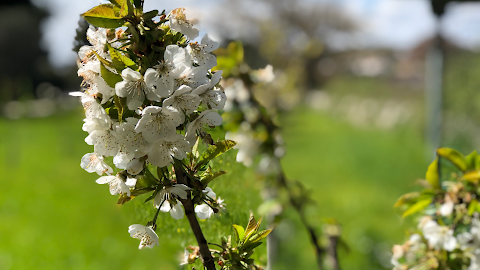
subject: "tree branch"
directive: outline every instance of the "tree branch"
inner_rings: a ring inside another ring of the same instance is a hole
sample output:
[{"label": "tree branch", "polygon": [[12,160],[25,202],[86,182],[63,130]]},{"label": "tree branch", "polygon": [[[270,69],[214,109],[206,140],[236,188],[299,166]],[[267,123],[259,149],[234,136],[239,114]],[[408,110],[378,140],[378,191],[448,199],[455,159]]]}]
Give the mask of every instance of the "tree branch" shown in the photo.
[{"label": "tree branch", "polygon": [[[181,199],[181,201],[185,210],[185,215],[186,215],[193,233],[194,233],[196,239],[198,244],[200,253],[202,257],[204,266],[208,270],[216,270],[215,264],[206,240],[204,236],[194,211],[194,204],[191,199],[190,193],[185,200]],[[177,179],[177,183],[182,184],[188,185],[188,177],[184,172],[181,167],[175,166],[175,172]]]}]

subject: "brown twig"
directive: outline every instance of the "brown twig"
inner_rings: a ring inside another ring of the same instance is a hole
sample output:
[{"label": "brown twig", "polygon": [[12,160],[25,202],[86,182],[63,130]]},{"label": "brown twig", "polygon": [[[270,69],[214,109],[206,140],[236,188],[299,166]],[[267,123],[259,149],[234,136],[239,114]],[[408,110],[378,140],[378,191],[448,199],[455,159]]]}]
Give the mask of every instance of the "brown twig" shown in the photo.
[{"label": "brown twig", "polygon": [[[277,174],[277,184],[287,192],[290,203],[299,215],[303,226],[307,230],[310,241],[314,248],[316,256],[317,266],[319,270],[323,270],[323,263],[322,258],[324,250],[319,243],[319,237],[312,226],[307,221],[304,212],[303,204],[299,200],[289,189],[288,182],[281,165]],[[264,112],[258,121],[260,123],[265,127],[269,136],[272,141],[269,145],[269,151],[273,153],[276,146],[274,139],[274,134],[280,129],[273,121],[271,116]],[[252,90],[253,82],[250,78],[248,73],[240,74],[240,78],[244,83],[245,86],[250,93],[250,102],[261,111],[265,111],[259,101],[256,99]],[[281,164],[280,160],[276,163]]]},{"label": "brown twig", "polygon": [[339,262],[337,249],[339,237],[336,235],[332,235],[330,236],[329,237],[329,246],[328,250],[330,258],[332,259],[333,265],[333,269],[336,270],[340,270],[340,267]]},{"label": "brown twig", "polygon": [[[204,267],[208,270],[216,270],[215,264],[209,248],[208,243],[205,238],[194,211],[194,205],[191,199],[191,195],[187,195],[187,199],[181,201],[185,210],[185,215],[186,215],[193,233],[194,233],[199,247],[201,256],[203,260]],[[175,172],[177,180],[177,183],[188,185],[188,178],[184,171],[179,167],[175,166]]]}]

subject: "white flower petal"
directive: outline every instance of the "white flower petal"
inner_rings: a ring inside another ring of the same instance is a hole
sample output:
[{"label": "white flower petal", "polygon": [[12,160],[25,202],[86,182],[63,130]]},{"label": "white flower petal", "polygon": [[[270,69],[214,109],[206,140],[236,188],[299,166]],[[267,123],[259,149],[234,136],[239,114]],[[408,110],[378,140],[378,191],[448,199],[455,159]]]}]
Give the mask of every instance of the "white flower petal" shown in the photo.
[{"label": "white flower petal", "polygon": [[176,204],[171,208],[170,213],[173,218],[178,220],[183,218],[184,217],[184,213],[183,208],[181,203],[177,201],[177,204]]}]

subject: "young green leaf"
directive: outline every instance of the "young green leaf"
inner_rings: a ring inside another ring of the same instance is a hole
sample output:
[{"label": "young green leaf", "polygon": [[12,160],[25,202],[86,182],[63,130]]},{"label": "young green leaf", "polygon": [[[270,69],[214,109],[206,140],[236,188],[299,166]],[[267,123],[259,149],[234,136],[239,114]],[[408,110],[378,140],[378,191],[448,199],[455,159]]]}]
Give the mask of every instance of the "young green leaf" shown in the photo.
[{"label": "young green leaf", "polygon": [[114,97],[114,102],[116,107],[118,111],[118,120],[121,122],[123,116],[124,108],[121,101],[121,98],[116,95]]},{"label": "young green leaf", "polygon": [[257,231],[260,224],[260,222],[257,222],[253,215],[253,213],[250,217],[248,224],[245,230],[245,235],[243,241],[245,242]]},{"label": "young green leaf", "polygon": [[467,164],[467,169],[470,170],[480,169],[479,166],[479,157],[476,151],[471,152],[469,155],[465,157],[465,160]]},{"label": "young green leaf", "polygon": [[441,148],[437,149],[437,154],[442,157],[448,160],[458,167],[461,171],[465,172],[467,169],[467,164],[464,155],[457,151],[457,150],[449,148]]},{"label": "young green leaf", "polygon": [[468,210],[468,215],[472,216],[474,212],[479,212],[480,207],[480,203],[475,199],[472,199],[469,205]]},{"label": "young green leaf", "polygon": [[219,171],[214,173],[209,174],[204,177],[200,179],[200,183],[201,182],[203,187],[205,188],[211,181],[218,177],[227,173],[228,172],[223,171]]},{"label": "young green leaf", "polygon": [[97,6],[82,14],[81,15],[85,20],[94,26],[98,27],[107,28],[116,28],[121,26],[124,24],[124,20],[120,15],[115,13],[114,6],[113,4],[102,4]]},{"label": "young green leaf", "polygon": [[408,203],[413,200],[419,198],[421,194],[418,192],[410,192],[412,193],[408,193],[401,196],[394,205],[394,207],[399,207],[407,203]]},{"label": "young green leaf", "polygon": [[234,227],[235,237],[237,245],[238,245],[243,238],[245,233],[245,231],[243,227],[239,225],[233,224],[232,226]]},{"label": "young green leaf", "polygon": [[109,45],[108,46],[109,53],[111,56],[113,65],[118,72],[121,73],[121,71],[127,67],[128,67],[134,70],[137,70],[138,68],[134,61]]},{"label": "young green leaf", "polygon": [[110,2],[114,5],[118,7],[121,7],[123,1],[124,2],[129,0],[109,0],[109,2]]},{"label": "young green leaf", "polygon": [[433,198],[427,198],[420,200],[406,210],[402,216],[403,218],[418,212],[422,210],[432,203],[433,202]]},{"label": "young green leaf", "polygon": [[118,74],[116,74],[107,69],[103,63],[101,63],[101,75],[102,77],[109,86],[113,88],[115,87],[115,84],[123,80],[121,76]]},{"label": "young green leaf", "polygon": [[122,16],[133,15],[134,13],[134,8],[132,4],[129,0],[121,0],[120,6],[120,15]]},{"label": "young green leaf", "polygon": [[226,140],[215,143],[214,145],[209,146],[205,152],[203,152],[197,165],[197,169],[198,168],[206,164],[211,160],[221,155],[231,149],[236,145],[236,142],[235,142],[231,140]]},{"label": "young green leaf", "polygon": [[264,230],[254,234],[251,238],[250,236],[249,242],[253,243],[258,242],[267,237],[268,235],[272,230]]},{"label": "young green leaf", "polygon": [[434,189],[439,189],[440,187],[439,177],[438,170],[438,157],[436,157],[434,161],[429,165],[426,175],[426,179]]},{"label": "young green leaf", "polygon": [[478,182],[478,181],[480,178],[480,171],[474,171],[466,173],[462,176],[463,181],[464,180],[466,180],[472,182]]}]

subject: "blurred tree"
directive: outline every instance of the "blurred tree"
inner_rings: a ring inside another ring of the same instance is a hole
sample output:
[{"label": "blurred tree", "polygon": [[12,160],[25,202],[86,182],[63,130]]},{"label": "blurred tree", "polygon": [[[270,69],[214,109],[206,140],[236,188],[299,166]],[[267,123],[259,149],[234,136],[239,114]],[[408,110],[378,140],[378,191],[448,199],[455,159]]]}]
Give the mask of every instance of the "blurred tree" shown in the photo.
[{"label": "blurred tree", "polygon": [[[48,12],[33,5],[27,0],[9,0],[0,2],[0,38],[3,42],[0,43],[0,57],[3,63],[9,63],[0,66],[0,102],[3,103],[10,100],[29,99],[37,97],[36,89],[42,82],[48,82],[53,85],[62,89],[71,89],[73,85],[77,85],[80,83],[73,76],[67,77],[57,75],[48,61],[46,51],[42,48],[40,42],[42,34],[40,28],[42,21],[49,16]],[[69,74],[67,69],[65,74]]]},{"label": "blurred tree", "polygon": [[[225,6],[221,7],[222,10],[235,10],[234,14],[224,12],[217,20],[227,23],[215,24],[223,36],[233,39],[241,39],[246,44],[245,57],[248,64],[254,68],[258,68],[265,60],[276,68],[291,73],[288,84],[303,88],[310,88],[317,87],[323,83],[325,79],[318,71],[318,63],[321,58],[331,53],[330,44],[337,42],[343,36],[356,30],[356,23],[334,4],[329,3],[297,0],[264,0],[254,1],[250,0],[242,1],[229,0],[225,2]],[[231,26],[228,22],[241,22],[241,30],[233,32]],[[254,57],[249,57],[253,47],[256,49],[262,58]],[[251,6],[259,7],[253,11]]]}]

